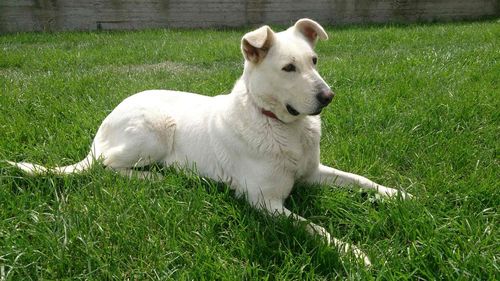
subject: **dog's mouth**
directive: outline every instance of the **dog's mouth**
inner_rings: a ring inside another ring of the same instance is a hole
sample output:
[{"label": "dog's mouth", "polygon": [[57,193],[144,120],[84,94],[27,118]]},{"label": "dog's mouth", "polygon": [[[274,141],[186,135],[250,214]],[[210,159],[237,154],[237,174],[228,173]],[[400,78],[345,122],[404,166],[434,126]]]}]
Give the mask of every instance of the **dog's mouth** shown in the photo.
[{"label": "dog's mouth", "polygon": [[300,114],[295,108],[288,104],[286,106],[287,111],[291,114],[291,115],[296,116]]},{"label": "dog's mouth", "polygon": [[319,108],[318,110],[310,114],[309,115],[313,116],[318,115],[322,112],[322,108]]},{"label": "dog's mouth", "polygon": [[[287,104],[286,107],[287,111],[293,116],[298,116],[300,113],[294,107],[289,104]],[[323,107],[319,107],[315,112],[309,114],[307,114],[311,116],[318,115],[322,112]]]}]

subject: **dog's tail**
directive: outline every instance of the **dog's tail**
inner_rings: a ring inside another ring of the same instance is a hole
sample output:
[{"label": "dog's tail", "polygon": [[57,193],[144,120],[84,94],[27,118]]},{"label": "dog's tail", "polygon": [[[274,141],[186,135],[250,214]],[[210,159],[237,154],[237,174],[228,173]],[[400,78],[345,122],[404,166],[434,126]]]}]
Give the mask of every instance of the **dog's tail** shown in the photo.
[{"label": "dog's tail", "polygon": [[86,158],[76,164],[65,166],[51,168],[47,168],[43,166],[35,164],[24,162],[17,162],[5,161],[13,166],[18,168],[24,172],[29,175],[37,175],[51,173],[61,175],[63,175],[83,172],[89,169],[96,161],[92,153],[89,153]]}]

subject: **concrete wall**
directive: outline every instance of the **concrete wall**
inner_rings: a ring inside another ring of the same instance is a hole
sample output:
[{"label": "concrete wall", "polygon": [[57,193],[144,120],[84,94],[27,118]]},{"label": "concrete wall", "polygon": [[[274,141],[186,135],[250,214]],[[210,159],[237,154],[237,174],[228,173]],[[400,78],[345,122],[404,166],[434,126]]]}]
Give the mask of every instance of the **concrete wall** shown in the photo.
[{"label": "concrete wall", "polygon": [[281,0],[206,0],[202,1],[182,0],[0,0],[0,32],[79,30],[112,29],[130,29],[172,27],[214,27],[251,25],[264,23],[289,24],[302,17],[310,17],[324,24],[375,23],[393,22],[444,21],[479,18],[489,16],[499,16],[500,0],[307,0],[303,1]]}]

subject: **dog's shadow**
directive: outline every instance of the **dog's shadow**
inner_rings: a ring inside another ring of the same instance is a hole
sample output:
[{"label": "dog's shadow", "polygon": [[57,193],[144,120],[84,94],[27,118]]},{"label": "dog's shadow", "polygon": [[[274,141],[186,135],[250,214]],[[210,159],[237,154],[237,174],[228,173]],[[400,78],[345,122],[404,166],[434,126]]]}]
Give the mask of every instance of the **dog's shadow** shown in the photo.
[{"label": "dog's shadow", "polygon": [[[185,186],[202,186],[207,193],[217,193],[221,199],[233,206],[233,214],[221,214],[222,218],[210,226],[217,243],[224,247],[230,247],[234,249],[230,251],[234,258],[245,261],[249,264],[256,265],[267,274],[274,276],[281,276],[286,271],[294,276],[307,275],[312,272],[328,279],[348,275],[348,271],[341,261],[337,250],[328,246],[319,238],[308,233],[303,225],[283,216],[272,216],[266,213],[255,209],[243,198],[237,198],[227,185],[208,179],[201,178],[189,172],[180,172],[171,168],[147,167],[139,170],[151,170],[167,175],[174,173],[185,181]],[[12,193],[17,194],[31,189],[38,194],[47,197],[48,203],[53,196],[53,192],[68,193],[74,183],[86,176],[68,177],[43,177],[37,178],[25,177],[19,172],[12,180]],[[286,205],[294,212],[306,216],[320,212],[316,200],[320,193],[319,189],[306,186],[296,186]],[[235,243],[227,238],[228,231],[238,236]],[[92,171],[102,175],[109,173],[101,168],[97,168]],[[156,183],[161,185],[161,179]],[[235,245],[242,241],[242,245]],[[1,173],[6,174],[6,170]],[[230,229],[235,227],[239,229]]]},{"label": "dog's shadow", "polygon": [[[250,206],[245,198],[238,198],[227,185],[207,178],[199,177],[196,172],[169,167],[148,166],[137,170],[155,171],[167,177],[173,175],[182,179],[183,185],[187,188],[195,186],[204,188],[206,192],[212,195],[215,193],[219,199],[231,205],[231,213],[220,213],[221,219],[214,220],[210,231],[221,247],[234,249],[230,251],[235,259],[246,261],[250,264],[256,265],[272,276],[282,274],[287,270],[295,276],[300,275],[307,275],[309,271],[329,279],[347,275],[348,271],[340,259],[338,250],[326,245],[319,236],[314,236],[307,232],[303,222],[298,222],[283,216],[274,216]],[[319,188],[297,185],[286,203],[287,207],[299,214],[313,214],[322,211],[317,206],[316,198],[320,196],[321,192]],[[233,235],[238,236],[233,242],[231,236]]]},{"label": "dog's shadow", "polygon": [[[225,233],[238,230],[230,230],[235,226],[246,230],[236,234],[245,236],[238,241],[244,240],[244,245],[228,245],[237,249],[232,252],[235,258],[246,261],[250,264],[255,264],[272,276],[281,276],[284,272],[288,272],[295,276],[305,276],[312,272],[327,279],[332,279],[348,275],[348,269],[344,266],[336,249],[326,245],[319,236],[313,236],[307,232],[304,223],[299,223],[289,218],[282,216],[272,216],[264,212],[251,207],[244,198],[236,198],[226,185],[208,180],[206,186],[207,192],[217,192],[231,194],[224,200],[229,200],[231,204],[235,204],[236,213],[232,215],[228,214],[224,221],[219,222],[212,226],[214,231],[221,234],[217,241],[225,246],[228,242]],[[310,213],[304,210],[310,208],[315,209],[314,197],[320,193],[316,188],[311,189],[298,185],[287,202],[287,206],[294,212],[301,213]],[[296,208],[295,204],[301,204],[301,208]]]}]

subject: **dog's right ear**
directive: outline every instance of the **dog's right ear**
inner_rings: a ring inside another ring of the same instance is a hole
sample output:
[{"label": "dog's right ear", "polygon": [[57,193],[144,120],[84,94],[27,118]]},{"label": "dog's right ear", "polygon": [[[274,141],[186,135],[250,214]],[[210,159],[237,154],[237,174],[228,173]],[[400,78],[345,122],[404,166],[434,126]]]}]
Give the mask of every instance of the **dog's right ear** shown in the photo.
[{"label": "dog's right ear", "polygon": [[262,61],[266,55],[268,51],[272,45],[274,40],[274,33],[270,27],[266,25],[259,28],[244,35],[241,42],[241,49],[244,56],[246,60],[254,63],[258,63]]}]

